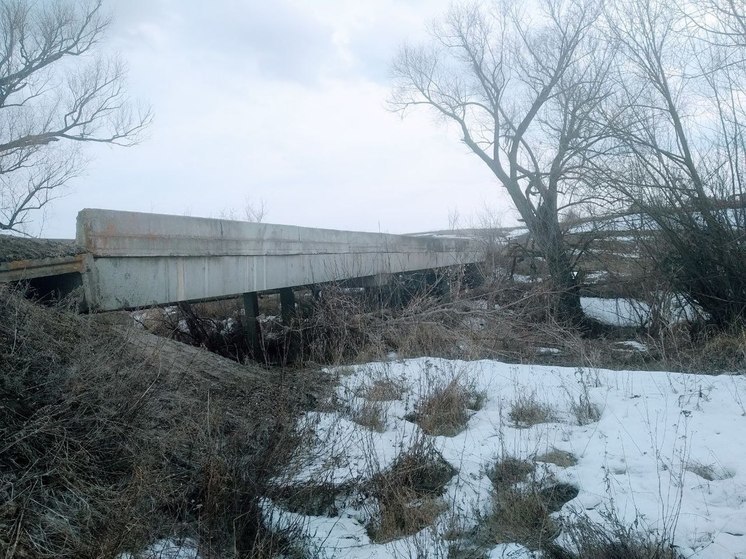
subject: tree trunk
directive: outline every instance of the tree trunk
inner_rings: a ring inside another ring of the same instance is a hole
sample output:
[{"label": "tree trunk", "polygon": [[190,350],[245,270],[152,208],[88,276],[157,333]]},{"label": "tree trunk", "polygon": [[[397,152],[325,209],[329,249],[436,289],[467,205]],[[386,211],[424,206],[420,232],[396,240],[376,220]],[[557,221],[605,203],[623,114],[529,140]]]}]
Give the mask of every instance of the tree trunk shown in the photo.
[{"label": "tree trunk", "polygon": [[550,277],[557,292],[557,318],[561,321],[575,326],[585,327],[586,318],[581,306],[579,288],[566,249],[560,244],[555,249],[547,251],[547,264]]},{"label": "tree trunk", "polygon": [[533,228],[529,228],[534,235],[537,243],[546,261],[548,272],[556,292],[556,317],[559,321],[575,326],[584,327],[586,322],[580,301],[579,287],[574,272],[570,256],[560,228],[556,213],[536,219]]}]

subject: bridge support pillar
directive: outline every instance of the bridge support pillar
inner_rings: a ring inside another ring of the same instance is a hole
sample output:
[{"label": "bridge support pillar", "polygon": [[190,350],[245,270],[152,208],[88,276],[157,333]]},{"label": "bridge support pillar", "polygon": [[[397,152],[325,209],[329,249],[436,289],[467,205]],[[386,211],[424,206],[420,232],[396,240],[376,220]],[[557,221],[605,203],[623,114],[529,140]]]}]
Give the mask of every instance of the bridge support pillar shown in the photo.
[{"label": "bridge support pillar", "polygon": [[295,296],[292,288],[284,288],[280,290],[280,295],[281,315],[282,321],[285,326],[290,326],[295,313]]},{"label": "bridge support pillar", "polygon": [[256,292],[249,292],[243,294],[242,298],[245,312],[244,317],[244,330],[249,350],[255,359],[259,358],[261,354],[261,342],[259,324],[257,318],[259,313],[258,302],[258,296]]},{"label": "bridge support pillar", "polygon": [[453,299],[453,287],[449,277],[445,274],[439,278],[437,284],[438,290],[441,300],[445,303],[451,303]]},{"label": "bridge support pillar", "polygon": [[294,321],[296,311],[295,307],[296,301],[294,292],[292,288],[284,288],[279,291],[280,296],[281,314],[282,323],[287,329],[288,334],[286,340],[286,345],[285,349],[286,353],[285,359],[289,362],[295,361],[298,355],[299,347],[299,331],[293,329],[298,325]]}]

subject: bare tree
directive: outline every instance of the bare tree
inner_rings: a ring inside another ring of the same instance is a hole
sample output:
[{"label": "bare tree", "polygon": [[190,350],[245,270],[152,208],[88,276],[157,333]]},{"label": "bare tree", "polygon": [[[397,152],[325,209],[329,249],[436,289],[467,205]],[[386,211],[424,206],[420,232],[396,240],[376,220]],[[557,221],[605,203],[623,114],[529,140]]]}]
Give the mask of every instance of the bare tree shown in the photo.
[{"label": "bare tree", "polygon": [[[612,5],[608,13],[609,28],[624,60],[618,67],[618,112],[611,125],[618,140],[615,161],[607,165],[607,179],[628,203],[646,216],[646,227],[652,226],[658,231],[657,242],[649,246],[652,254],[677,289],[703,309],[712,322],[723,327],[746,318],[746,243],[743,232],[746,222],[744,179],[744,155],[746,151],[744,109],[742,104],[743,72],[737,61],[742,58],[743,38],[737,39],[738,11],[728,11],[731,23],[721,22],[710,28],[708,22],[693,27],[691,6],[676,6],[660,0],[627,0]],[[708,0],[696,8],[735,10],[737,5],[730,0]]]},{"label": "bare tree", "polygon": [[600,13],[600,3],[594,0],[543,0],[541,13],[530,18],[516,10],[509,0],[486,6],[477,4],[456,6],[431,30],[432,40],[427,46],[403,48],[393,65],[396,83],[391,102],[393,109],[403,111],[421,105],[429,107],[446,120],[456,124],[467,147],[486,164],[507,192],[546,261],[550,277],[558,291],[556,309],[558,318],[579,324],[584,321],[574,269],[574,256],[560,225],[559,215],[572,201],[573,191],[585,181],[584,170],[596,155],[607,134],[596,115],[608,95],[606,78],[614,54],[596,32],[595,25]]},{"label": "bare tree", "polygon": [[108,28],[109,20],[102,12],[102,0],[39,2],[28,0],[0,0],[0,230],[21,231],[31,212],[42,208],[59,195],[61,187],[80,172],[82,163],[79,146],[87,141],[127,146],[136,143],[142,131],[151,121],[150,109],[134,107],[123,89],[125,73],[123,64],[116,58],[90,57]]},{"label": "bare tree", "polygon": [[714,44],[741,47],[746,47],[746,4],[741,0],[699,0],[691,2],[682,7],[684,16],[691,27],[700,31],[704,31],[704,35],[700,35],[700,39],[704,38]]},{"label": "bare tree", "polygon": [[255,201],[247,194],[243,201],[243,205],[239,208],[235,207],[225,208],[218,213],[218,218],[221,219],[237,221],[244,221],[254,223],[261,223],[265,221],[268,211],[265,200],[261,199]]}]

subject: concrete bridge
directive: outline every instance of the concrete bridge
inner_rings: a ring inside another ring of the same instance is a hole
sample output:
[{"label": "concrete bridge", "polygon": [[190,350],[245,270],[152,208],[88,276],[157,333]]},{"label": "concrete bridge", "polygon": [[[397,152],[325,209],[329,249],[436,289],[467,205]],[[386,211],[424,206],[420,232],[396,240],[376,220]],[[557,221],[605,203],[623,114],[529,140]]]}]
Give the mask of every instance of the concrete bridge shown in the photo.
[{"label": "concrete bridge", "polygon": [[94,311],[131,309],[244,295],[248,316],[256,312],[256,293],[279,290],[284,303],[289,303],[293,288],[352,279],[370,285],[383,283],[390,275],[475,263],[483,258],[478,243],[469,239],[434,236],[413,236],[355,232],[155,214],[86,209],[78,214],[76,242],[27,240],[30,245],[7,249],[13,239],[0,237],[0,282],[28,280],[47,289],[66,291],[76,286],[82,286],[87,310]]}]

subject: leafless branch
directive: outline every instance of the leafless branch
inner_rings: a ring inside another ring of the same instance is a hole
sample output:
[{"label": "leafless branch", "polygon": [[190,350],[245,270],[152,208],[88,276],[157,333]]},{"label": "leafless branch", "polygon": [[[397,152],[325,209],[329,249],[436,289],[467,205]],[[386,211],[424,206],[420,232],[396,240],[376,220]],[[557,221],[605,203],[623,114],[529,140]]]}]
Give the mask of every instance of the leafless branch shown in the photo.
[{"label": "leafless branch", "polygon": [[118,58],[90,57],[108,28],[109,18],[103,14],[102,0],[67,0],[50,3],[38,3],[27,0],[0,0],[0,230],[20,230],[33,211],[41,208],[57,197],[68,181],[79,173],[82,160],[76,156],[77,150],[57,147],[57,144],[102,143],[124,146],[136,145],[152,119],[150,108],[136,106],[127,96],[124,89],[126,73],[123,63]]}]

